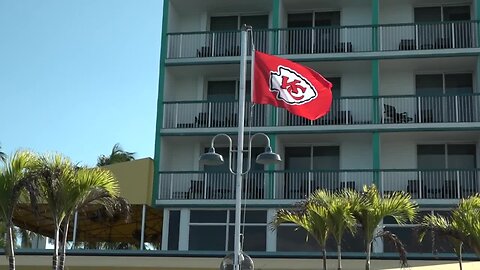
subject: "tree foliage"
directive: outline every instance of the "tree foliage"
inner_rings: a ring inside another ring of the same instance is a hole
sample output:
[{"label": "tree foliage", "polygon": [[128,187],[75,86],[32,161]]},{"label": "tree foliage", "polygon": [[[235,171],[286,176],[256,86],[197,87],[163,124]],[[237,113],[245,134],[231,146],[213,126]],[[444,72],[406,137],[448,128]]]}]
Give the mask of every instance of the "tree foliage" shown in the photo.
[{"label": "tree foliage", "polygon": [[107,156],[103,155],[99,156],[97,162],[97,166],[102,166],[109,165],[122,162],[130,161],[135,159],[134,154],[135,156],[135,152],[128,152],[124,150],[123,149],[120,145],[119,143],[116,143],[112,149],[111,153]]}]

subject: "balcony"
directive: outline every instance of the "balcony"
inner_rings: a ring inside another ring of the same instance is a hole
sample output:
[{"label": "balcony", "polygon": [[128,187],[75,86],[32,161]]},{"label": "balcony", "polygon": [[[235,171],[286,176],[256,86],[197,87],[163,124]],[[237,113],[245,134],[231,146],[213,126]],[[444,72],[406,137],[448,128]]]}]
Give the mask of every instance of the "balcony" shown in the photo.
[{"label": "balcony", "polygon": [[[413,127],[424,127],[424,124],[436,124],[432,127],[442,127],[446,124],[450,124],[480,123],[480,92],[470,94],[430,96],[418,96],[414,95],[369,97],[343,97],[333,100],[330,113],[318,120],[312,121],[290,114],[285,110],[266,105],[255,105],[249,114],[249,104],[246,109],[245,125],[255,127],[274,127],[278,129],[286,127],[309,126],[320,126],[336,128],[340,126],[350,126],[368,128],[377,128],[383,125],[395,128],[408,126]],[[164,102],[164,113],[163,132],[174,132],[180,129],[194,131],[199,129],[226,128],[234,128],[238,126],[238,102],[184,101],[186,102]],[[269,115],[277,115],[273,120]]]},{"label": "balcony", "polygon": [[[414,54],[419,52],[433,50],[437,53],[443,49],[468,49],[479,47],[478,36],[478,21],[456,21],[454,22],[420,23],[388,24],[375,26],[371,25],[340,26],[255,30],[253,35],[256,49],[267,53],[285,55],[363,53],[381,52],[385,55],[391,55],[387,52],[402,52],[396,55]],[[198,58],[225,57],[240,56],[240,31],[206,32],[194,32],[172,33],[167,34],[167,59]],[[351,58],[351,54],[345,55]]]},{"label": "balcony", "polygon": [[[354,189],[360,191],[364,185],[371,185],[376,178],[380,184],[380,191],[385,195],[397,191],[405,191],[411,193],[412,198],[427,203],[464,198],[475,193],[479,192],[479,169],[437,170],[423,170],[413,169],[398,170],[391,169],[387,170],[347,170],[325,171],[267,171],[253,172],[244,177],[243,188],[243,196],[247,201],[263,203],[274,200],[301,200],[317,189],[324,189],[335,191],[345,188]],[[159,179],[159,193],[158,201],[165,203],[184,203],[189,201],[206,200],[216,201],[223,204],[227,200],[234,200],[235,177],[230,172],[177,172],[161,172]]]}]

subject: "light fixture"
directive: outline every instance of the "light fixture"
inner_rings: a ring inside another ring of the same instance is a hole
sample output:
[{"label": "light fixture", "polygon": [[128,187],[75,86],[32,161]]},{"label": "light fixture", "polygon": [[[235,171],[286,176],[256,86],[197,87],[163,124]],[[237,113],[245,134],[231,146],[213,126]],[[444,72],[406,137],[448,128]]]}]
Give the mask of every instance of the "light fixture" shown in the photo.
[{"label": "light fixture", "polygon": [[265,149],[265,152],[262,153],[258,155],[256,159],[256,163],[262,164],[265,165],[276,164],[281,162],[281,158],[278,154],[273,152],[271,147],[269,146],[268,145]]},{"label": "light fixture", "polygon": [[208,152],[201,155],[200,158],[200,163],[205,165],[216,166],[223,164],[224,162],[223,156],[215,152],[215,148],[214,147],[210,147]]}]

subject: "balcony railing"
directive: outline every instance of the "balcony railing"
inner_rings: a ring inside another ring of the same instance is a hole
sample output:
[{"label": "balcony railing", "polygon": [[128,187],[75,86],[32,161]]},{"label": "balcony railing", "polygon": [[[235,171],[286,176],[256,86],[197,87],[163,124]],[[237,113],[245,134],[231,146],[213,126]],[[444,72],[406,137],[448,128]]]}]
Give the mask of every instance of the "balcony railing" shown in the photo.
[{"label": "balcony railing", "polygon": [[[479,21],[453,21],[451,22],[417,23],[375,25],[338,26],[278,29],[254,29],[253,34],[256,49],[271,54],[314,54],[358,52],[395,51],[461,48],[478,48],[479,44],[477,38]],[[240,31],[224,31],[171,33],[167,34],[168,42],[167,58],[171,59],[184,58],[195,58],[233,56],[240,56]]]},{"label": "balcony railing", "polygon": [[[480,169],[434,170],[424,170],[413,169],[409,170],[346,170],[324,171],[267,171],[251,172],[244,177],[243,188],[243,198],[249,200],[265,200],[269,199],[286,200],[296,200],[303,199],[317,189],[324,189],[335,191],[346,188],[361,191],[363,186],[372,184],[376,178],[380,186],[380,191],[385,195],[397,191],[405,191],[410,193],[413,199],[457,199],[467,197],[479,191],[479,177]],[[159,179],[159,200],[206,200],[213,199],[234,200],[235,177],[229,172],[176,172],[161,172]]]},{"label": "balcony railing", "polygon": [[[306,126],[329,125],[352,125],[385,124],[438,123],[455,123],[480,122],[480,93],[459,95],[421,96],[412,95],[402,96],[358,97],[342,97],[333,100],[330,112],[325,116],[313,122],[291,114],[284,110],[265,105],[255,105],[250,113],[250,105],[246,104],[245,126]],[[164,119],[163,128],[169,129],[184,128],[213,128],[236,127],[238,123],[238,102],[234,101],[227,102],[193,101],[185,102],[164,102]],[[273,110],[277,111],[277,119],[272,121],[269,116]]]}]

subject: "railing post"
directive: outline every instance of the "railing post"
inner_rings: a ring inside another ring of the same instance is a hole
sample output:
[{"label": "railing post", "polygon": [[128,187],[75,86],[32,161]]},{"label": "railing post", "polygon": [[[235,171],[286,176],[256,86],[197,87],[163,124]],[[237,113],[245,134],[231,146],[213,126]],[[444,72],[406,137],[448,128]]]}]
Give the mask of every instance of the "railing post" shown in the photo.
[{"label": "railing post", "polygon": [[212,37],[211,50],[211,55],[212,57],[216,54],[214,54],[215,50],[215,33],[212,33]]},{"label": "railing post", "polygon": [[208,102],[208,120],[207,127],[212,127],[212,102]]},{"label": "railing post", "polygon": [[346,102],[345,107],[346,107],[345,110],[345,122],[348,126],[349,122],[348,112],[349,110],[349,104],[348,100],[349,101],[347,97],[345,104]]},{"label": "railing post", "polygon": [[451,25],[451,29],[452,43],[452,47],[455,48],[456,46],[455,47],[456,42],[455,37],[455,25],[452,21]]},{"label": "railing post", "polygon": [[422,117],[421,102],[421,97],[417,96],[417,113],[418,117],[417,121],[420,123],[422,123]]},{"label": "railing post", "polygon": [[175,106],[175,115],[174,124],[172,128],[176,128],[178,125],[178,105],[180,104],[176,103]]},{"label": "railing post", "polygon": [[419,199],[423,198],[423,186],[422,175],[420,171],[417,171],[419,182],[418,180],[419,185],[418,190],[419,188]]},{"label": "railing post", "polygon": [[183,34],[180,34],[180,39],[179,44],[180,42],[179,47],[179,58],[183,57],[182,56],[183,40]]},{"label": "railing post", "polygon": [[457,124],[459,121],[459,110],[458,95],[456,95],[455,98],[455,117]]},{"label": "railing post", "polygon": [[169,198],[172,199],[173,199],[173,175],[171,172],[170,177],[170,183]]},{"label": "railing post", "polygon": [[418,24],[415,24],[415,40],[416,50],[419,50],[419,41],[418,28]]},{"label": "railing post", "polygon": [[456,189],[457,197],[459,199],[461,199],[461,195],[460,188],[461,190],[460,181],[460,172],[458,169],[456,172],[457,176],[456,174],[456,187],[457,191]]}]

